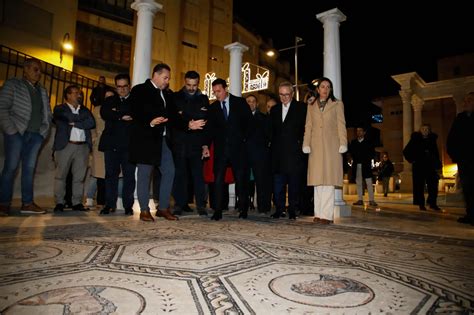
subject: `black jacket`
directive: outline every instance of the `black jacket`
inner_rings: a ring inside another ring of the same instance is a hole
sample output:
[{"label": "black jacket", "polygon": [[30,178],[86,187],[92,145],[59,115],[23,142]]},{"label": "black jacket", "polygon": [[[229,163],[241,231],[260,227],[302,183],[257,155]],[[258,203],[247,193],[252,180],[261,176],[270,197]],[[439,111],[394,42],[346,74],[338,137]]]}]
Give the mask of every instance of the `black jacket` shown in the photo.
[{"label": "black jacket", "polygon": [[302,150],[302,146],[304,134],[307,108],[306,104],[293,99],[284,122],[282,120],[282,110],[283,106],[281,102],[272,107],[270,114],[271,142],[271,147],[272,167],[273,173],[291,173],[301,171],[305,165],[305,156]]},{"label": "black jacket", "polygon": [[427,138],[423,138],[422,134],[419,132],[413,132],[410,140],[403,150],[403,154],[406,160],[411,163],[415,166],[427,169],[437,170],[441,169],[442,164],[440,158],[439,152],[436,141],[438,137],[435,133],[430,133]]},{"label": "black jacket", "polygon": [[467,112],[463,112],[458,114],[453,123],[449,132],[447,140],[447,152],[450,157],[454,163],[474,163],[474,142],[473,138],[474,132],[474,113],[468,114]]},{"label": "black jacket", "polygon": [[371,163],[375,156],[375,149],[373,145],[369,139],[365,138],[360,143],[357,138],[352,140],[349,145],[349,152],[353,160],[352,167],[352,179],[355,180],[357,171],[357,164],[361,164],[362,168],[362,178],[372,178],[372,165]]},{"label": "black jacket", "polygon": [[[161,155],[164,127],[169,123],[161,124],[151,128],[150,123],[155,117],[169,117],[167,109],[171,105],[172,99],[169,93],[163,93],[167,104],[165,108],[165,104],[160,94],[160,90],[154,87],[154,86],[149,78],[145,83],[137,85],[133,88],[130,94],[131,110],[133,119],[129,144],[129,152],[130,162],[144,164],[159,166],[161,162]],[[169,129],[167,133],[169,136]]]},{"label": "black jacket", "polygon": [[99,145],[99,151],[128,151],[129,147],[129,143],[132,121],[125,121],[120,119],[125,115],[131,115],[131,111],[130,96],[122,102],[117,94],[116,95],[106,98],[100,110],[101,117],[105,122],[105,127],[102,133]]},{"label": "black jacket", "polygon": [[173,118],[171,124],[172,128],[171,133],[171,141],[173,146],[180,145],[185,145],[195,147],[202,147],[206,142],[208,130],[208,124],[201,130],[191,130],[187,127],[190,120],[208,119],[209,103],[208,97],[199,91],[192,95],[189,94],[183,89],[173,94],[173,106],[171,115]]}]

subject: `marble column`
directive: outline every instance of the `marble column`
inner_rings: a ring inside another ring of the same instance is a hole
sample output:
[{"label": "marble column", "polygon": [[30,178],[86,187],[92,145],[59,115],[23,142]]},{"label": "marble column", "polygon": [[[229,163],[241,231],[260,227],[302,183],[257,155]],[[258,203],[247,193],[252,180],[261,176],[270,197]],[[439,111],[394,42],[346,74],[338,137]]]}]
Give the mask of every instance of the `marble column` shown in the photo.
[{"label": "marble column", "polygon": [[131,4],[131,8],[137,11],[137,21],[135,39],[135,43],[133,59],[133,63],[132,86],[142,83],[151,76],[151,71],[152,34],[154,14],[164,7],[153,0],[136,0]]},{"label": "marble column", "polygon": [[418,96],[419,95],[413,94],[411,99],[411,103],[413,108],[414,118],[414,130],[419,131],[423,122],[422,117],[422,113],[424,102],[425,101]]},{"label": "marble column", "polygon": [[336,98],[342,99],[341,69],[340,46],[339,26],[341,22],[346,21],[346,17],[339,9],[336,8],[317,14],[316,17],[319,21],[323,23],[324,33],[324,76],[330,79],[333,83],[333,91]]},{"label": "marble column", "polygon": [[[402,151],[409,141],[413,130],[413,124],[412,113],[411,100],[413,93],[411,89],[403,89],[399,91],[403,106],[403,145],[401,149]],[[401,182],[400,190],[406,192],[412,191],[412,166],[405,158],[403,161],[403,170],[400,174]]]},{"label": "marble column", "polygon": [[242,96],[242,59],[243,53],[249,49],[248,47],[238,42],[233,43],[225,46],[224,48],[230,52],[230,57],[229,76],[230,80],[229,87],[229,92],[236,96]]}]

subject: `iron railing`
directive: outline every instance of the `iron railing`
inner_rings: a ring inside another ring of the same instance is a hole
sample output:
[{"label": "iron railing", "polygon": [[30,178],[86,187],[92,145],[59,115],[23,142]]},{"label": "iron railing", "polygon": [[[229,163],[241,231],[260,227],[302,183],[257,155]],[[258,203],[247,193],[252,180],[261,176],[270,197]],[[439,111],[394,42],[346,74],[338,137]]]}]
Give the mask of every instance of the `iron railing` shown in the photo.
[{"label": "iron railing", "polygon": [[[42,61],[42,75],[40,83],[46,88],[49,96],[51,108],[59,104],[63,103],[63,92],[66,87],[73,84],[79,86],[84,94],[84,103],[83,105],[91,109],[90,96],[93,88],[99,84],[98,81],[91,79],[74,72],[69,71],[55,65]],[[0,45],[0,85],[3,85],[4,81],[12,77],[23,77],[23,64],[26,58],[31,58],[33,57],[8,47]]]}]

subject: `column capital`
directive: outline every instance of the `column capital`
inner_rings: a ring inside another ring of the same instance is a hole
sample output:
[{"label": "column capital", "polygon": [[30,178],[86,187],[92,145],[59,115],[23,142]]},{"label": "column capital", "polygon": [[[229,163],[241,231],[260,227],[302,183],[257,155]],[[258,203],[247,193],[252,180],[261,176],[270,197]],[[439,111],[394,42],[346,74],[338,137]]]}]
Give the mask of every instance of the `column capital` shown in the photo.
[{"label": "column capital", "polygon": [[414,111],[422,111],[424,103],[425,103],[423,99],[418,96],[417,94],[413,94],[411,97],[411,101],[412,105]]},{"label": "column capital", "polygon": [[403,103],[407,102],[410,103],[412,95],[413,95],[413,91],[410,89],[403,89],[399,91],[399,94],[401,98]]},{"label": "column capital", "polygon": [[333,9],[317,14],[316,17],[318,20],[324,24],[326,22],[342,22],[346,20],[346,16],[337,8],[333,8]]},{"label": "column capital", "polygon": [[225,46],[224,45],[224,49],[231,51],[229,52],[237,51],[244,52],[249,50],[249,47],[240,43],[241,42],[235,42],[230,44],[229,44]]},{"label": "column capital", "polygon": [[159,11],[162,10],[163,6],[162,4],[157,3],[153,0],[136,0],[131,4],[131,8],[138,12],[148,11],[149,12],[153,14],[154,14]]}]

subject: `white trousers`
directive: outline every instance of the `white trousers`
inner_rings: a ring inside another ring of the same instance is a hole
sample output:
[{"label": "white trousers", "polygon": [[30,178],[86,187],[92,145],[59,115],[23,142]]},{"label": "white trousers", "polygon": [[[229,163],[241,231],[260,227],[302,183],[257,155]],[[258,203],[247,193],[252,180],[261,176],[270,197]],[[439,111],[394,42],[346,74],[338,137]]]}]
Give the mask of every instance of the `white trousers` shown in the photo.
[{"label": "white trousers", "polygon": [[319,218],[328,220],[333,221],[334,219],[335,195],[335,186],[324,186],[314,186],[314,216]]}]

